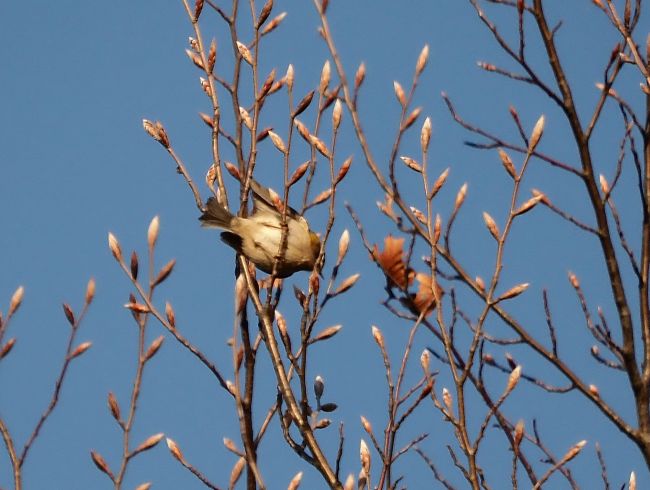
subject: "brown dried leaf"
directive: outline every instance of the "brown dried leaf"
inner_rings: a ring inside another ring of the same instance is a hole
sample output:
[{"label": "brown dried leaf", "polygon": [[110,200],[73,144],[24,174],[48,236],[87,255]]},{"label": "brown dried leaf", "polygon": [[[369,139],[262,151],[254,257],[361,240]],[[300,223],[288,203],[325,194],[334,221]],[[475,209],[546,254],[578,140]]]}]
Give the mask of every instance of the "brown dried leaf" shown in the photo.
[{"label": "brown dried leaf", "polygon": [[428,315],[435,310],[437,302],[436,297],[441,298],[444,292],[437,282],[435,283],[436,293],[434,294],[432,282],[432,278],[429,274],[421,273],[417,273],[415,277],[419,284],[418,290],[412,302],[415,310],[420,315],[424,310],[426,315]]},{"label": "brown dried leaf", "polygon": [[404,238],[398,238],[388,235],[384,240],[384,247],[383,251],[379,251],[377,245],[374,246],[372,252],[372,258],[381,268],[389,281],[390,284],[402,289],[406,289],[412,280],[410,268],[408,269],[403,256]]}]

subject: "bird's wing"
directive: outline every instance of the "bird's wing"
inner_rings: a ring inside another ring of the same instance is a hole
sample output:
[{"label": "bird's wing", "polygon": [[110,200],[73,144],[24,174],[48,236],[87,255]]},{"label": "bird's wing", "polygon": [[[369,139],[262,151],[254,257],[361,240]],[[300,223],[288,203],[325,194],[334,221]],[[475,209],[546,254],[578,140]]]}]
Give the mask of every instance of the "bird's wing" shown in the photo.
[{"label": "bird's wing", "polygon": [[[276,200],[269,189],[263,186],[251,178],[250,185],[253,195],[253,202],[254,206],[253,213],[255,214],[259,213],[270,214],[277,216],[281,213],[276,206]],[[287,217],[297,219],[299,215],[296,210],[290,207],[287,207]],[[278,204],[281,204],[281,199],[276,195]]]}]

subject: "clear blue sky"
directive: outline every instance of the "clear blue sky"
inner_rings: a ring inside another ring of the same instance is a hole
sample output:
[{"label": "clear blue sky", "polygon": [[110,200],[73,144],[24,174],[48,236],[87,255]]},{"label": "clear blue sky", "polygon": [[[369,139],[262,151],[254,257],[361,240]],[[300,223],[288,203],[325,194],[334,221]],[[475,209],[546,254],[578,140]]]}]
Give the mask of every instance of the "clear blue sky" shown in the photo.
[{"label": "clear blue sky", "polygon": [[[177,267],[156,298],[173,302],[181,330],[230,376],[231,355],[225,341],[232,331],[232,252],[217,241],[216,233],[200,229],[192,197],[166,153],[142,131],[141,118],[162,120],[193,177],[201,184],[210,160],[209,135],[196,113],[210,110],[198,84],[198,73],[183,53],[191,28],[180,1],[58,2],[3,2],[0,6],[0,300],[3,312],[16,286],[25,285],[25,300],[7,335],[19,341],[0,369],[0,410],[20,448],[48,401],[69,330],[59,303],[66,301],[79,310],[88,277],[97,279],[97,297],[80,331],[80,341],[91,340],[94,347],[73,364],[60,403],[24,465],[25,488],[67,490],[110,488],[108,479],[93,467],[88,451],[95,449],[116,467],[122,436],[106,408],[106,394],[113,390],[125,410],[135,369],[136,327],[123,307],[131,287],[108,251],[106,236],[112,230],[128,253],[135,248],[145,257],[147,224],[155,214],[162,219],[157,264],[176,257]],[[368,66],[360,107],[378,162],[385,162],[395,130],[398,108],[393,93],[393,79],[407,86],[419,51],[428,42],[432,53],[415,102],[434,123],[431,157],[435,168],[451,167],[449,187],[438,203],[444,214],[462,183],[469,182],[469,196],[456,228],[455,247],[469,269],[485,277],[493,264],[493,244],[482,224],[482,210],[502,220],[510,188],[495,153],[479,152],[462,145],[468,135],[453,123],[438,94],[446,90],[465,117],[515,139],[507,110],[514,103],[529,129],[543,112],[548,120],[543,150],[575,163],[575,150],[567,141],[568,130],[557,109],[529,88],[479,71],[476,60],[506,63],[466,0],[337,2],[330,7],[331,22],[347,70],[352,74],[361,60]],[[502,284],[532,283],[531,290],[511,307],[540,339],[546,336],[540,293],[549,287],[558,326],[561,351],[587,382],[597,384],[605,398],[631,419],[630,392],[621,375],[608,372],[589,359],[590,342],[565,273],[577,272],[595,308],[600,303],[615,322],[597,245],[540,208],[514,233]],[[350,228],[353,244],[341,277],[361,271],[361,280],[349,295],[332,303],[320,325],[344,324],[343,331],[328,345],[315,349],[312,375],[321,374],[326,379],[328,400],[340,404],[332,420],[345,422],[347,443],[343,474],[358,473],[359,415],[365,415],[380,433],[386,413],[382,362],[370,333],[372,323],[381,327],[394,354],[400,354],[409,326],[389,316],[381,306],[383,277],[369,260],[351,221],[341,206],[334,234]],[[133,437],[134,443],[160,431],[177,441],[188,459],[222,487],[236,458],[222,447],[223,436],[240,441],[233,404],[201,365],[168,337],[156,359],[148,367]],[[513,420],[537,418],[548,446],[558,457],[582,438],[590,443],[571,467],[582,488],[601,488],[593,444],[601,442],[614,488],[636,470],[640,489],[650,485],[648,472],[637,450],[579,395],[551,396],[523,383],[504,409]],[[587,0],[567,2],[550,16],[565,23],[557,36],[583,114],[595,103],[602,66],[617,39],[605,20]],[[295,65],[298,94],[316,86],[327,53],[316,31],[318,20],[310,2],[277,1],[274,12],[289,11],[283,27],[265,46],[263,71]],[[343,115],[347,134],[340,143],[340,160],[353,153],[355,162],[340,195],[358,210],[374,243],[393,230],[374,206],[381,197]],[[151,479],[157,489],[203,488],[161,445],[131,462],[125,489]],[[286,448],[275,422],[259,452],[268,488],[283,488],[297,471],[306,470],[302,488],[324,488],[320,477]],[[422,445],[450,481],[464,487],[444,445],[455,445],[452,432],[429,403],[424,403],[405,431],[402,441],[426,431],[431,435]],[[542,188],[554,201],[588,218],[575,182],[535,161],[523,193]],[[501,434],[491,430],[482,462],[496,489],[508,484],[510,459]],[[619,118],[603,123],[595,145],[598,170],[613,176]],[[525,349],[512,349],[525,371],[562,385],[559,375]],[[400,466],[409,488],[423,488],[430,475],[417,456],[407,456]],[[257,416],[275,399],[270,363],[262,356]],[[270,142],[263,143],[259,159],[260,178],[273,179],[280,161]],[[635,199],[620,195],[619,210],[630,212],[630,235],[634,237]],[[11,488],[8,459],[0,450],[0,488]],[[292,328],[297,328],[294,299],[287,293],[282,306]],[[267,113],[266,118],[284,134],[285,112]],[[335,454],[335,423],[323,436],[328,454]],[[536,42],[531,42],[531,57],[549,74]],[[436,389],[451,385],[446,367],[437,365],[441,372]],[[404,171],[404,188],[419,192],[418,182]],[[418,155],[416,134],[406,144],[402,153]],[[423,334],[416,337],[416,354],[433,341]],[[223,25],[207,7],[206,15],[223,37]],[[152,321],[148,331],[151,340],[164,331]],[[288,284],[305,285],[306,273],[289,278]],[[504,376],[492,374],[493,390],[505,384]],[[629,76],[623,81],[633,88],[639,81]],[[640,32],[649,31],[647,11]],[[227,58],[225,43],[216,66]],[[328,263],[334,263],[334,242]],[[504,332],[493,318],[495,332]],[[485,407],[473,404],[482,416]]]}]

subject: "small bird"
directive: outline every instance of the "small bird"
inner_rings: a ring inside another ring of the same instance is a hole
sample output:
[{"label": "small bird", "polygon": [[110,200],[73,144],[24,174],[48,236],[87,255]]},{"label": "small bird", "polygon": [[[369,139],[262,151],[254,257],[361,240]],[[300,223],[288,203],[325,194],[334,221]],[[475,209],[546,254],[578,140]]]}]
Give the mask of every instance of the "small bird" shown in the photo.
[{"label": "small bird", "polygon": [[285,278],[299,271],[312,271],[321,251],[321,241],[317,234],[310,229],[306,219],[290,207],[287,207],[286,220],[288,226],[285,247],[281,254],[280,248],[282,232],[282,213],[276,208],[270,190],[251,180],[251,188],[253,195],[253,213],[247,218],[235,216],[218,203],[214,196],[208,199],[204,213],[199,217],[203,227],[221,228],[226,231],[221,233],[221,240],[252,262],[261,270],[267,273],[272,273],[274,264],[279,255],[276,272],[279,278]]}]

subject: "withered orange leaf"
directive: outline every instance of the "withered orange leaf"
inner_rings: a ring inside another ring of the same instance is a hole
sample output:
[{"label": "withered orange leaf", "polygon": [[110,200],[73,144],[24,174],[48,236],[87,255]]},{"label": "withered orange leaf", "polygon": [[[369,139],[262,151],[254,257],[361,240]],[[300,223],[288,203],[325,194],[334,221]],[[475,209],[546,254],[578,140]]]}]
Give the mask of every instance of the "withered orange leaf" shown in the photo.
[{"label": "withered orange leaf", "polygon": [[415,277],[419,284],[418,291],[413,299],[413,306],[417,313],[422,313],[422,311],[426,309],[426,315],[430,314],[435,308],[437,303],[436,296],[440,299],[445,292],[436,281],[435,285],[436,289],[436,294],[435,296],[432,284],[432,278],[429,274],[421,273],[417,273]]},{"label": "withered orange leaf", "polygon": [[412,271],[408,269],[403,256],[404,238],[398,238],[388,235],[384,240],[384,249],[380,252],[376,244],[372,251],[372,258],[382,269],[388,279],[390,284],[398,287],[402,289],[406,289],[412,280]]}]

